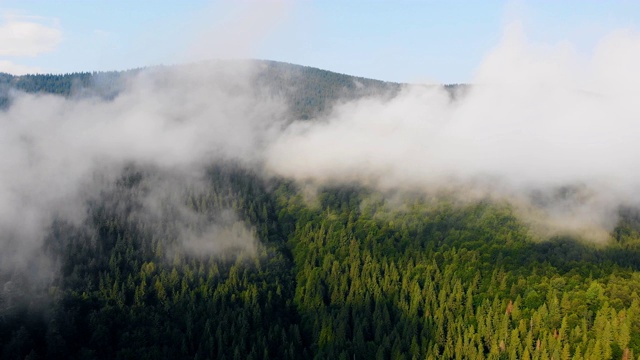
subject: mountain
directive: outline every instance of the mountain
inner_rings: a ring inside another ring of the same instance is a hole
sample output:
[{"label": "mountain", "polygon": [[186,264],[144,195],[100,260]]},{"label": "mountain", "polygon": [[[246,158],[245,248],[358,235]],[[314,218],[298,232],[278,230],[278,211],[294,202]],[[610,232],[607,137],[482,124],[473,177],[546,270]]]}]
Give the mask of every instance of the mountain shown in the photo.
[{"label": "mountain", "polygon": [[[325,184],[312,190],[304,183],[266,174],[242,163],[212,160],[199,183],[180,182],[181,169],[173,173],[147,164],[129,163],[105,177],[106,185],[87,197],[82,220],[56,217],[48,224],[43,244],[13,268],[0,263],[0,358],[8,359],[425,359],[633,359],[640,354],[640,215],[635,209],[625,208],[608,244],[586,243],[572,236],[539,237],[532,233],[510,204],[486,199],[461,203],[448,194],[439,197],[405,192],[389,194],[361,184]],[[379,93],[393,95],[402,85],[364,79],[301,66],[264,61],[255,81],[285,96],[296,119],[311,119],[326,112],[335,102]],[[11,89],[34,93],[113,98],[126,86],[126,77],[139,71],[56,75],[0,76],[5,91],[4,106],[9,106]],[[9,233],[1,234],[9,246],[19,240]],[[0,251],[11,254],[8,246]]]},{"label": "mountain", "polygon": [[[374,94],[387,94],[392,97],[400,88],[401,84],[346,75],[310,67],[266,60],[251,60],[258,70],[253,80],[257,86],[265,86],[275,95],[283,96],[287,101],[294,119],[309,119],[322,113],[338,100],[350,100]],[[108,99],[115,97],[126,85],[126,79],[139,73],[142,69],[123,71],[71,73],[62,75],[44,74],[15,76],[0,72],[0,107],[5,108],[10,104],[10,91],[15,90],[28,93],[54,94],[67,97],[87,94],[96,95]]]}]

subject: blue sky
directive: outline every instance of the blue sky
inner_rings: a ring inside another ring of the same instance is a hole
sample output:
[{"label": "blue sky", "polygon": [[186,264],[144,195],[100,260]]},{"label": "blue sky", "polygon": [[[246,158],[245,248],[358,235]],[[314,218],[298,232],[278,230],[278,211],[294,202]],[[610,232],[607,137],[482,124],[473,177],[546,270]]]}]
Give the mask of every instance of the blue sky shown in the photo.
[{"label": "blue sky", "polygon": [[297,2],[165,1],[65,1],[0,0],[0,71],[19,73],[36,71],[58,73],[99,70],[118,70],[158,64],[173,64],[212,58],[257,58],[277,60],[317,67],[343,73],[392,81],[457,83],[469,81],[484,56],[499,43],[506,25],[515,22],[522,23],[528,41],[541,44],[568,44],[579,52],[587,53],[605,35],[619,28],[637,30],[640,25],[640,1],[495,1],[305,1]]}]

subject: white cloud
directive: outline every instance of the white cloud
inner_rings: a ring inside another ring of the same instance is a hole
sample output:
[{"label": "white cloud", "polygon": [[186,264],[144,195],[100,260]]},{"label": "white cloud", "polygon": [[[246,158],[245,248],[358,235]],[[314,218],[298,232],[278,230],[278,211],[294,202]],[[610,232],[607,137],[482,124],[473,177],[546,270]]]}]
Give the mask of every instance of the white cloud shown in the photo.
[{"label": "white cloud", "polygon": [[[241,2],[236,3],[230,2],[213,7],[209,11],[205,11],[195,28],[198,35],[191,42],[182,56],[186,61],[201,60],[215,58],[239,58],[254,57],[257,47],[275,30],[286,20],[290,13],[293,4],[285,1],[274,1],[268,2],[250,1],[245,3]],[[226,15],[218,21],[210,21],[216,13]]]},{"label": "white cloud", "polygon": [[34,67],[20,64],[12,63],[14,62],[4,60],[0,60],[0,72],[9,73],[9,74],[18,75],[31,74],[38,73],[42,72],[42,69],[38,67]]},{"label": "white cloud", "polygon": [[[175,173],[181,176],[172,182],[155,181],[148,186],[164,186],[146,200],[175,204],[180,202],[162,198],[169,190],[178,192],[178,184],[198,183],[201,167],[218,159],[236,159],[248,163],[256,162],[273,132],[280,128],[285,105],[279,100],[261,96],[262,92],[252,84],[255,70],[250,62],[219,62],[172,68],[151,68],[128,79],[128,86],[114,100],[102,101],[92,97],[66,98],[52,95],[15,93],[10,108],[0,112],[0,271],[7,266],[21,266],[40,248],[49,223],[55,217],[79,222],[84,213],[85,195],[99,194],[112,178],[119,175],[122,164],[136,163],[163,171],[164,176]],[[241,227],[234,217],[218,227],[197,229],[185,227],[185,245],[188,251],[198,249],[216,253],[234,247],[248,251],[255,245],[248,227]],[[207,249],[201,248],[204,238],[222,239]],[[184,225],[200,219],[184,209]],[[154,204],[149,203],[144,210],[153,210]]]},{"label": "white cloud", "polygon": [[46,25],[41,22],[46,19],[38,17],[26,17],[3,14],[3,22],[0,26],[0,56],[27,56],[32,57],[44,53],[53,51],[62,40],[62,32],[55,21],[50,25]]},{"label": "white cloud", "polygon": [[[477,69],[472,88],[453,102],[443,89],[425,86],[406,87],[395,99],[369,98],[339,105],[325,121],[294,123],[267,152],[267,164],[274,173],[306,181],[352,182],[358,181],[386,188],[408,187],[430,191],[449,188],[465,196],[473,188],[472,194],[504,196],[528,200],[532,193],[553,194],[564,186],[573,186],[575,196],[546,206],[550,217],[565,231],[584,231],[594,238],[602,239],[614,223],[618,204],[637,206],[640,202],[638,158],[640,125],[640,110],[637,105],[640,77],[636,67],[640,60],[640,34],[630,31],[616,31],[601,40],[589,56],[580,56],[572,47],[562,43],[549,45],[530,43],[518,27],[509,27],[501,44],[491,51]],[[594,226],[603,229],[604,236],[597,234]]]}]

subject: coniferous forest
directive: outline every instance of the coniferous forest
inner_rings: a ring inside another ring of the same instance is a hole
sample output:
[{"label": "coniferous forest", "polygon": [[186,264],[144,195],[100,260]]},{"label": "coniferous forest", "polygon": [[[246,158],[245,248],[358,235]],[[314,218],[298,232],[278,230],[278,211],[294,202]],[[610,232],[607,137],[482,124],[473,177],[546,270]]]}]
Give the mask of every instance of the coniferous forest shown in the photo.
[{"label": "coniferous forest", "polygon": [[[491,199],[461,203],[447,195],[398,193],[392,199],[373,188],[357,184],[322,184],[311,196],[302,184],[276,176],[266,177],[254,168],[220,160],[208,165],[200,185],[185,184],[174,198],[161,198],[152,217],[142,214],[154,183],[163,172],[134,163],[124,168],[110,186],[86,201],[86,215],[80,223],[58,218],[51,223],[41,250],[56,271],[46,278],[29,276],[20,270],[0,273],[0,357],[4,359],[561,359],[636,359],[640,357],[640,216],[632,209],[621,209],[618,222],[607,244],[588,243],[569,236],[538,237],[520,220],[510,204]],[[184,241],[185,230],[196,238],[210,230],[213,223],[224,236],[252,239],[251,250],[234,242],[220,250],[194,251]],[[321,111],[310,96],[298,93],[297,116],[301,117]],[[334,78],[317,76],[316,82],[342,79],[335,73]],[[323,95],[314,100],[324,105],[333,95]],[[24,266],[39,267],[37,258]]]}]

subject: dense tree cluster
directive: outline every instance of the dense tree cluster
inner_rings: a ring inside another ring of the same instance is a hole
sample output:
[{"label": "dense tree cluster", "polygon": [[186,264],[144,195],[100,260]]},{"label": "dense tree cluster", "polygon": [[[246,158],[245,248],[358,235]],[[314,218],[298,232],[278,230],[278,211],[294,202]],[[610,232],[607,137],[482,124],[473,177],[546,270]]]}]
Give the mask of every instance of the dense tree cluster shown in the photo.
[{"label": "dense tree cluster", "polygon": [[79,95],[88,94],[100,96],[106,99],[111,99],[124,89],[126,77],[135,73],[139,70],[132,70],[120,72],[89,72],[65,74],[35,74],[16,76],[4,73],[0,73],[0,109],[5,109],[11,105],[11,92],[15,91],[36,94],[53,94],[68,97],[72,95]]},{"label": "dense tree cluster", "polygon": [[[59,267],[59,274],[39,297],[20,289],[3,293],[0,317],[1,357],[8,359],[219,358],[224,359],[351,358],[598,359],[633,359],[640,355],[640,284],[638,235],[630,211],[616,231],[618,241],[601,248],[562,237],[541,242],[533,238],[506,205],[483,202],[460,207],[445,199],[407,198],[402,206],[390,205],[374,191],[355,187],[324,188],[310,202],[293,184],[280,180],[265,180],[242,167],[226,164],[211,167],[205,191],[185,187],[182,204],[213,221],[221,209],[233,209],[248,224],[259,241],[256,255],[232,250],[214,254],[193,254],[182,250],[170,207],[157,217],[137,217],[152,172],[129,167],[113,188],[92,200],[83,226],[57,221],[53,223],[44,249]],[[17,274],[2,274],[4,285],[21,282]]]}]

